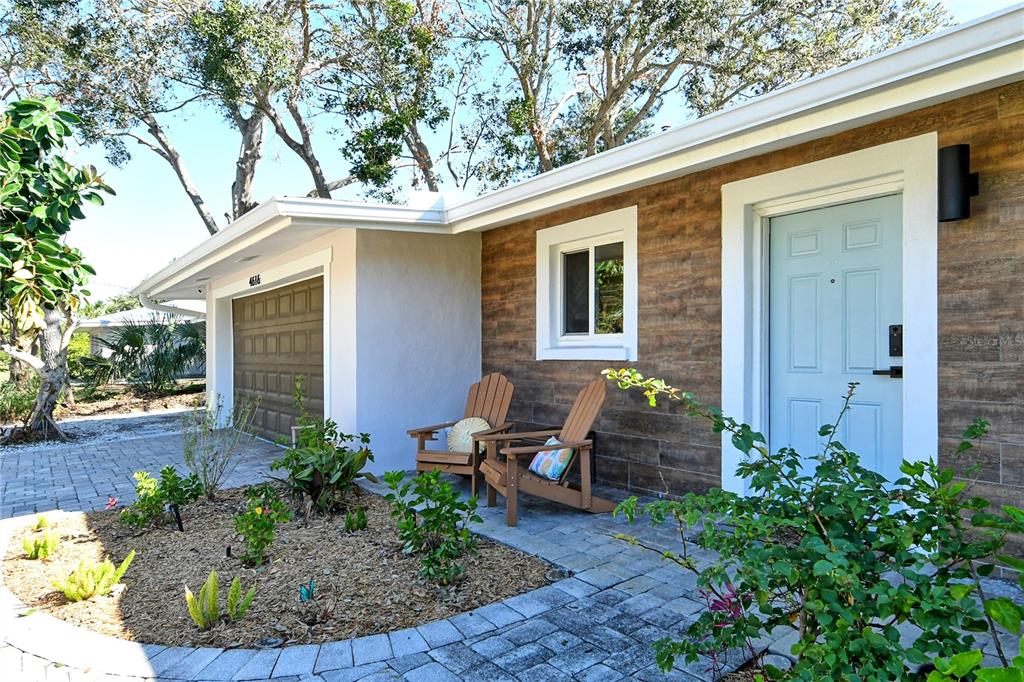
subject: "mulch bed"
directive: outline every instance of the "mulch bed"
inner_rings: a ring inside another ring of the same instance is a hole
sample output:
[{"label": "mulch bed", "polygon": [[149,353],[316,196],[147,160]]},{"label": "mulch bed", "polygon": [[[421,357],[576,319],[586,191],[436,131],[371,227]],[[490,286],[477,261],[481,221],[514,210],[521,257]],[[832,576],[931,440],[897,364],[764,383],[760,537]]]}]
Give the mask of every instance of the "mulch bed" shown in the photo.
[{"label": "mulch bed", "polygon": [[[518,550],[481,538],[478,556],[468,558],[465,577],[452,588],[441,588],[418,577],[419,559],[402,553],[386,501],[371,493],[354,489],[355,503],[366,507],[368,529],[351,534],[344,532],[342,518],[313,517],[307,525],[301,519],[279,525],[269,564],[252,569],[225,555],[228,544],[241,554],[241,540],[234,530],[232,518],[243,500],[241,489],[222,491],[216,502],[200,501],[183,509],[184,533],[169,525],[138,533],[118,520],[118,511],[48,514],[51,528],[62,536],[62,543],[50,561],[29,561],[22,552],[22,537],[32,532],[29,526],[14,533],[3,566],[3,582],[27,605],[97,632],[139,642],[183,646],[244,647],[326,642],[406,628],[453,615],[543,586],[552,566]],[[196,594],[212,568],[218,571],[222,609],[231,579],[240,575],[244,589],[257,584],[257,593],[249,613],[239,622],[221,624],[201,633],[188,616],[184,595],[185,584]],[[125,588],[89,601],[69,604],[50,582],[71,572],[80,559],[109,557],[117,565],[132,548],[137,554],[123,581]],[[315,579],[315,599],[300,604],[299,586]]]},{"label": "mulch bed", "polygon": [[136,412],[141,413],[187,407],[199,407],[205,402],[204,383],[200,380],[182,380],[174,391],[163,395],[146,395],[135,392],[130,387],[119,385],[106,386],[99,389],[95,395],[88,398],[83,397],[81,389],[76,389],[77,402],[72,406],[60,404],[55,412],[56,419],[65,419],[80,417],[126,414]]}]

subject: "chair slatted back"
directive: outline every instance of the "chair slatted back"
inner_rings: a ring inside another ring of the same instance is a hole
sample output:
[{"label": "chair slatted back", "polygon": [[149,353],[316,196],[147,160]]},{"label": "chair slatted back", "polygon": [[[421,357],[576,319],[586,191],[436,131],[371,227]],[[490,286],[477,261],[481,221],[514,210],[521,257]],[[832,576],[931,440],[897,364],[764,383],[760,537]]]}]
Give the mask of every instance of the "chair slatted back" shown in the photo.
[{"label": "chair slatted back", "polygon": [[602,407],[606,395],[605,378],[597,378],[579,392],[558,438],[560,442],[573,442],[583,440],[591,430]]},{"label": "chair slatted back", "polygon": [[513,384],[503,375],[499,373],[491,373],[482,378],[480,382],[474,384],[470,387],[464,417],[478,417],[484,419],[492,428],[505,423],[514,389]]}]

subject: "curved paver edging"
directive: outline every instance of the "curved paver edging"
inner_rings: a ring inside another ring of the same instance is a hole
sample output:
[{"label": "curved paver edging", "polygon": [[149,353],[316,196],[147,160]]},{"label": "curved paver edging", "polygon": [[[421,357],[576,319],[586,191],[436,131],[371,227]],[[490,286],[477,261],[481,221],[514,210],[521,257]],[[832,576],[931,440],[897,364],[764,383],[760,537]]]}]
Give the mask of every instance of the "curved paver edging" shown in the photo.
[{"label": "curved paver edging", "polygon": [[[193,680],[250,680],[307,675],[366,666],[426,652],[517,623],[573,600],[572,592],[580,590],[570,578],[448,618],[405,629],[322,644],[300,644],[271,649],[228,649],[204,647],[177,647],[133,642],[95,632],[29,608],[6,587],[0,573],[0,620],[7,644],[23,652],[62,666],[127,677]],[[13,530],[32,523],[40,514],[0,520],[0,545],[6,556]],[[563,571],[567,568],[550,561]]]}]

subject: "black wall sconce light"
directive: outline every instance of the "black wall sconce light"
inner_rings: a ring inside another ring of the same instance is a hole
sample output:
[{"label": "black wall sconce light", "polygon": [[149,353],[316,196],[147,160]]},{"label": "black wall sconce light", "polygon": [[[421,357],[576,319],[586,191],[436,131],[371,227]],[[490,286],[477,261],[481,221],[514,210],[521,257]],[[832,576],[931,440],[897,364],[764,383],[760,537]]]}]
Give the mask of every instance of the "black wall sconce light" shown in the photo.
[{"label": "black wall sconce light", "polygon": [[970,218],[970,198],[979,194],[979,173],[970,173],[970,144],[959,144],[938,149],[938,172],[939,186],[938,190],[939,214],[939,222],[948,222]]}]

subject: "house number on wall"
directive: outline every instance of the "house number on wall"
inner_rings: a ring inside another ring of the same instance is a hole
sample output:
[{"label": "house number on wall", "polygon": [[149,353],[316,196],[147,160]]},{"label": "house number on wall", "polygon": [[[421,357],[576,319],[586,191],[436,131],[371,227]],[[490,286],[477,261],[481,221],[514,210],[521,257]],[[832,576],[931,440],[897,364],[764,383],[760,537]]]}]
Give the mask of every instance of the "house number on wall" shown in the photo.
[{"label": "house number on wall", "polygon": [[261,282],[261,278],[259,274],[255,274],[257,275],[252,275],[249,279],[249,286],[251,287],[258,286]]}]

